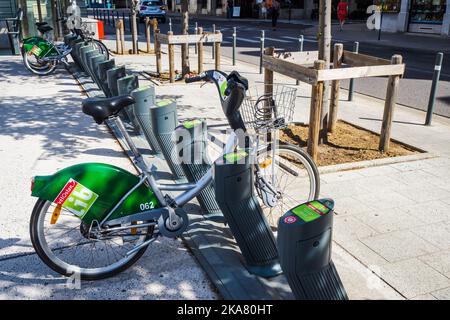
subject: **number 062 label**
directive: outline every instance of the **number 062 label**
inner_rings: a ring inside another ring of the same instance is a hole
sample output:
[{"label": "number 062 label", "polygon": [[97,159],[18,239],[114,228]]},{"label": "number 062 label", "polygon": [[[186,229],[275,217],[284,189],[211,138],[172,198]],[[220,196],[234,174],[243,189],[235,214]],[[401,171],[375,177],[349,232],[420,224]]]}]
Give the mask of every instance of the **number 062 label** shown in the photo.
[{"label": "number 062 label", "polygon": [[78,182],[70,178],[64,187],[60,192],[54,201],[58,205],[60,205],[77,216],[82,219],[92,206],[97,199],[98,195]]}]

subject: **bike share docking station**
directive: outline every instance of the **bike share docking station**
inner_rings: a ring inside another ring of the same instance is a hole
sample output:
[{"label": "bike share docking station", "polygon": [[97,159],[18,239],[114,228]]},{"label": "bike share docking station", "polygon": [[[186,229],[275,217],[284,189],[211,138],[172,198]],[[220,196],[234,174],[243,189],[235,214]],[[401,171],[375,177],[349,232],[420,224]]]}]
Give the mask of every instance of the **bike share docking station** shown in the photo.
[{"label": "bike share docking station", "polygon": [[228,223],[232,233],[240,249],[245,260],[245,265],[250,273],[266,278],[278,275],[282,272],[279,262],[275,238],[260,206],[258,200],[254,194],[253,171],[250,154],[243,150],[229,153],[215,161],[214,166],[214,182],[216,199]]},{"label": "bike share docking station", "polygon": [[278,220],[278,247],[281,265],[285,275],[296,298],[303,300],[348,300],[347,295],[336,269],[331,259],[333,213],[334,201],[330,199],[321,199],[302,204],[290,210]]},{"label": "bike share docking station", "polygon": [[[181,163],[181,167],[188,181],[192,183],[197,182],[207,174],[211,167],[211,162],[207,153],[207,122],[203,119],[186,120],[180,125],[175,128],[176,151]],[[223,221],[224,217],[215,197],[214,187],[210,184],[196,197],[203,211],[203,216],[208,219],[218,221]]]},{"label": "bike share docking station", "polygon": [[178,124],[177,109],[177,105],[175,100],[167,99],[156,102],[157,103],[150,107],[150,117],[151,125],[154,135],[162,153],[172,173],[175,180],[177,180],[185,176],[176,154],[175,144],[172,138],[175,129]]}]

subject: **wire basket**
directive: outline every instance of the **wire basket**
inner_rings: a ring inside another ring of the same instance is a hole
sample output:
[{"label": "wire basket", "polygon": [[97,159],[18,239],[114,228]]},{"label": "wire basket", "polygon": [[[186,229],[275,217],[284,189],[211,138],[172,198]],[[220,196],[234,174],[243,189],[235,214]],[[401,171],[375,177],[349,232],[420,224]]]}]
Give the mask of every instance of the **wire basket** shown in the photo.
[{"label": "wire basket", "polygon": [[269,90],[265,91],[264,85],[260,86],[252,87],[248,90],[241,107],[241,114],[247,128],[252,128],[257,132],[262,132],[285,128],[292,121],[295,103],[297,89],[282,85],[275,85],[268,87]]}]

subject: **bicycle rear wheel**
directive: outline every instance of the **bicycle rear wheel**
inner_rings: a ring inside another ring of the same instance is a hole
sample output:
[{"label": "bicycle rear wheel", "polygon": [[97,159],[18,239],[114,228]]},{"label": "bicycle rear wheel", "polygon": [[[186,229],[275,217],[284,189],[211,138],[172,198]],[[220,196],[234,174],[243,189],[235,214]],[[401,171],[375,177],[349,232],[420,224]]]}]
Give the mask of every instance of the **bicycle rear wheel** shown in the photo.
[{"label": "bicycle rear wheel", "polygon": [[318,170],[312,158],[304,151],[295,145],[276,145],[274,152],[271,146],[258,154],[257,158],[259,170],[263,177],[265,182],[269,184],[272,189],[277,192],[277,199],[276,204],[272,206],[267,204],[267,201],[263,201],[264,196],[262,191],[256,184],[256,189],[265,215],[271,225],[276,226],[279,218],[288,210],[304,202],[314,200],[319,196],[320,188],[320,179]]},{"label": "bicycle rear wheel", "polygon": [[106,60],[109,60],[110,56],[109,55],[109,51],[105,44],[101,41],[96,39],[92,39],[92,43],[95,49],[98,49],[100,53],[104,55],[106,58]]},{"label": "bicycle rear wheel", "polygon": [[[84,280],[97,280],[112,276],[130,267],[143,255],[148,245],[128,255],[126,254],[132,249],[153,237],[154,226],[143,227],[132,230],[131,226],[125,229],[100,233],[94,225],[86,225],[76,216],[62,208],[57,209],[56,204],[39,198],[32,212],[30,224],[30,232],[32,243],[38,255],[45,264],[55,271],[65,276],[76,276]],[[60,210],[56,223],[52,220],[56,210]]]}]

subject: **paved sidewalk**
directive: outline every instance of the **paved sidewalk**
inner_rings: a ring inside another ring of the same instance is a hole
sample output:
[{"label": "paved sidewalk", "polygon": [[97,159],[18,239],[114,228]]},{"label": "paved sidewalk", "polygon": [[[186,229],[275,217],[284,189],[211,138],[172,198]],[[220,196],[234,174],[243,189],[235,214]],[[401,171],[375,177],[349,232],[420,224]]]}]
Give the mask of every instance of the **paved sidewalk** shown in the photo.
[{"label": "paved sidewalk", "polygon": [[116,141],[106,127],[96,125],[93,120],[81,112],[80,102],[83,97],[80,93],[80,88],[70,74],[62,68],[57,70],[55,74],[40,78],[29,73],[22,64],[21,57],[0,57],[0,80],[4,88],[0,93],[0,161],[3,173],[0,183],[0,299],[215,299],[219,298],[203,271],[183,244],[177,240],[161,239],[156,243],[152,244],[145,254],[132,268],[112,278],[94,282],[82,282],[80,290],[69,289],[66,284],[66,278],[60,276],[47,267],[35,254],[29,238],[29,220],[35,199],[30,196],[30,180],[32,176],[50,174],[69,165],[85,162],[106,162],[134,172],[134,168]]},{"label": "paved sidewalk", "polygon": [[[351,299],[450,299],[450,216],[447,206],[450,202],[450,119],[435,116],[432,127],[423,126],[424,112],[397,105],[392,130],[393,138],[428,151],[428,158],[414,161],[396,160],[401,162],[381,165],[378,161],[367,164],[361,169],[341,171],[336,168],[321,168],[321,196],[333,197],[336,202],[333,255],[338,269]],[[180,117],[208,117],[208,123],[225,122],[214,85],[189,84],[159,85],[156,89],[158,97],[177,97]],[[346,93],[343,89],[338,117],[379,133],[384,101],[357,94],[353,102],[345,101]],[[308,122],[310,86],[302,83],[298,88],[294,121]],[[126,64],[128,69],[156,71],[154,56],[115,56],[116,62]],[[223,70],[228,72],[235,69],[250,80],[251,85],[262,83],[263,76],[258,74],[258,67],[241,62],[235,67],[231,66],[231,60],[222,57]],[[294,86],[295,80],[275,74],[275,82]],[[209,54],[205,54],[205,69],[214,68]],[[191,50],[191,69],[196,69],[196,58]],[[167,68],[167,56],[163,54],[163,68]],[[175,62],[176,70],[181,68],[178,57]]]}]

